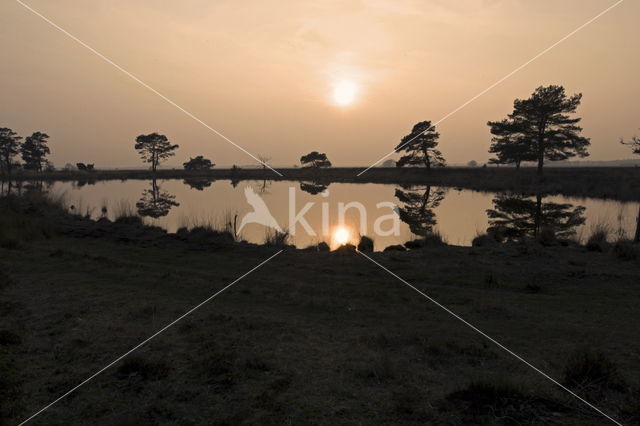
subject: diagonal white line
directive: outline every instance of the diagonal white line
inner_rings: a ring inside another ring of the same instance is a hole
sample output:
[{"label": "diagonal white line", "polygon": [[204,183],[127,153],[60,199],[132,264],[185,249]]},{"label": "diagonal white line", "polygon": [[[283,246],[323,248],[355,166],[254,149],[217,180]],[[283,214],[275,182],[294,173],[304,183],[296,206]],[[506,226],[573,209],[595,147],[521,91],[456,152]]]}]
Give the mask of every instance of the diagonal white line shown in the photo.
[{"label": "diagonal white line", "polygon": [[395,149],[379,159],[364,170],[357,174],[358,177],[382,161],[426,132],[432,130],[436,126],[473,102],[533,62],[557,46],[583,29],[626,0],[619,0],[601,12],[545,49],[512,71],[453,110],[437,121],[429,128],[416,135],[405,143],[399,146]]},{"label": "diagonal white line", "polygon": [[460,321],[473,330],[492,342],[500,348],[531,368],[538,373],[576,398],[615,424],[621,426],[623,425],[592,404],[581,397],[557,381],[541,370],[536,367],[514,352],[461,317],[399,276],[362,252],[358,252],[367,259],[409,287],[449,314]]},{"label": "diagonal white line", "polygon": [[14,0],[19,4],[61,32],[87,49],[102,59],[122,72],[135,81],[161,98],[197,122],[251,157],[256,161],[274,172],[280,176],[284,176],[281,173],[259,159],[244,148],[234,142],[226,136],[203,121],[149,85],[110,59],[70,33],[25,3],[20,0]]},{"label": "diagonal white line", "polygon": [[32,420],[37,416],[69,395],[121,360],[147,343],[169,328],[177,323],[192,313],[241,280],[280,254],[284,250],[279,251],[250,270],[197,305],[173,321],[168,324],[146,339],[120,356],[110,363],[53,401],[20,423],[19,425],[23,425]]}]

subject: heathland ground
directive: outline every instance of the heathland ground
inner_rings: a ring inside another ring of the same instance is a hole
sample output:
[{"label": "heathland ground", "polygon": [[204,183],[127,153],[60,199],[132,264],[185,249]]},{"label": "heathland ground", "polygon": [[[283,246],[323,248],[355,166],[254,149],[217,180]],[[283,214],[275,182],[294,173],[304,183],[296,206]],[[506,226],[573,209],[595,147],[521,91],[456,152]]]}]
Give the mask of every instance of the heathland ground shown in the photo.
[{"label": "heathland ground", "polygon": [[[278,256],[37,417],[34,424],[506,424],[608,424],[608,420],[353,250],[328,252],[238,243],[217,231],[168,235],[133,218],[98,222],[68,215],[46,200],[10,197],[2,199],[0,253],[0,394],[2,423],[15,424],[26,418],[258,264],[283,249]],[[640,422],[640,344],[637,334],[640,264],[636,245],[585,247],[572,243],[525,241],[476,247],[458,247],[436,244],[405,251],[366,254],[624,424]]]}]

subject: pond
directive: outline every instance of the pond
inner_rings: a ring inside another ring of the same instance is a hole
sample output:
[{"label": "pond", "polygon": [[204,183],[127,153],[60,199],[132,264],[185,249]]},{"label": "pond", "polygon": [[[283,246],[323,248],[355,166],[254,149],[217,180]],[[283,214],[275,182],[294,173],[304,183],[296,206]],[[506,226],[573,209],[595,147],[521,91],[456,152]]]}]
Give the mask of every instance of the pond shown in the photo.
[{"label": "pond", "polygon": [[127,210],[142,215],[146,222],[174,232],[179,228],[210,224],[220,228],[228,221],[243,240],[263,244],[270,225],[292,233],[291,242],[301,248],[324,241],[335,247],[345,242],[357,242],[361,234],[373,237],[376,251],[390,245],[400,244],[432,232],[438,232],[448,244],[469,246],[477,234],[498,230],[504,237],[515,239],[538,234],[543,229],[550,229],[559,237],[573,237],[584,241],[596,227],[606,227],[610,232],[610,238],[626,237],[633,238],[636,232],[640,203],[588,198],[572,198],[561,196],[528,196],[419,185],[410,187],[382,184],[317,183],[288,181],[170,180],[146,181],[136,180],[90,182],[54,182],[49,189],[54,193],[64,193],[68,203],[79,213],[89,212],[94,219],[103,216],[113,219]]}]

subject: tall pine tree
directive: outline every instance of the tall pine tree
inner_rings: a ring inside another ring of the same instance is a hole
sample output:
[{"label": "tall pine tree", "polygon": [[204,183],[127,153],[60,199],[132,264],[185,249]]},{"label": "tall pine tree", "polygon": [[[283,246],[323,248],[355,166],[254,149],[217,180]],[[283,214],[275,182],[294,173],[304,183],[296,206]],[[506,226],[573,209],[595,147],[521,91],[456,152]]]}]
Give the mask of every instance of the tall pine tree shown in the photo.
[{"label": "tall pine tree", "polygon": [[538,175],[543,175],[544,160],[555,161],[563,160],[577,156],[582,157],[588,156],[587,148],[590,144],[590,140],[580,135],[582,129],[578,124],[582,118],[572,116],[581,102],[582,94],[576,94],[568,97],[563,86],[552,85],[545,87],[538,87],[528,99],[515,99],[513,112],[506,120],[488,123],[494,136],[502,144],[491,146],[499,157],[509,158],[513,151],[524,153],[523,160],[535,159],[538,164]]},{"label": "tall pine tree", "polygon": [[441,152],[437,148],[440,134],[435,131],[435,126],[432,126],[430,121],[424,121],[416,124],[412,129],[411,133],[402,138],[401,142],[395,148],[395,152],[402,152],[407,153],[399,159],[396,164],[397,167],[402,167],[406,165],[412,166],[419,165],[424,165],[429,171],[432,167],[445,166],[446,162]]},{"label": "tall pine tree", "polygon": [[21,155],[24,162],[23,169],[42,172],[43,167],[46,163],[46,156],[50,154],[50,150],[46,143],[49,138],[47,134],[40,132],[34,132],[31,136],[27,137],[21,147]]},{"label": "tall pine tree", "polygon": [[8,128],[0,128],[0,174],[10,174],[13,166],[13,158],[20,152],[20,141],[22,138],[14,131]]}]

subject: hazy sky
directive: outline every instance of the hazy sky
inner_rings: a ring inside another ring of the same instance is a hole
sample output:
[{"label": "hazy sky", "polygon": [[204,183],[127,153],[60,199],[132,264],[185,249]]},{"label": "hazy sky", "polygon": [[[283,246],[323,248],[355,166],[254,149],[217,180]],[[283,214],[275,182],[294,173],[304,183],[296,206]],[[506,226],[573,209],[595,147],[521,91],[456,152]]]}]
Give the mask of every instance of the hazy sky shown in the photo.
[{"label": "hazy sky", "polygon": [[[267,154],[275,166],[295,164],[301,155],[313,150],[325,151],[335,165],[367,165],[391,150],[416,122],[440,118],[616,1],[612,0],[377,0],[279,1],[196,0],[24,0],[28,4],[254,154]],[[203,154],[220,165],[252,163],[250,158],[12,0],[0,2],[0,89],[0,126],[12,128],[24,136],[39,129],[51,135],[52,159],[57,166],[76,161],[95,162],[98,167],[141,165],[132,145],[137,134],[158,131],[181,146],[171,164],[179,165],[190,156]],[[539,85],[562,84],[570,91],[585,94],[578,114],[583,117],[584,135],[592,139],[591,160],[631,158],[628,148],[618,145],[618,138],[639,133],[640,61],[637,26],[640,15],[640,1],[628,0],[438,126],[441,149],[449,162],[486,161],[490,138],[486,122],[504,117],[511,110],[514,97],[526,97]],[[353,94],[353,102],[344,107],[335,100],[336,87],[345,102]]]}]

